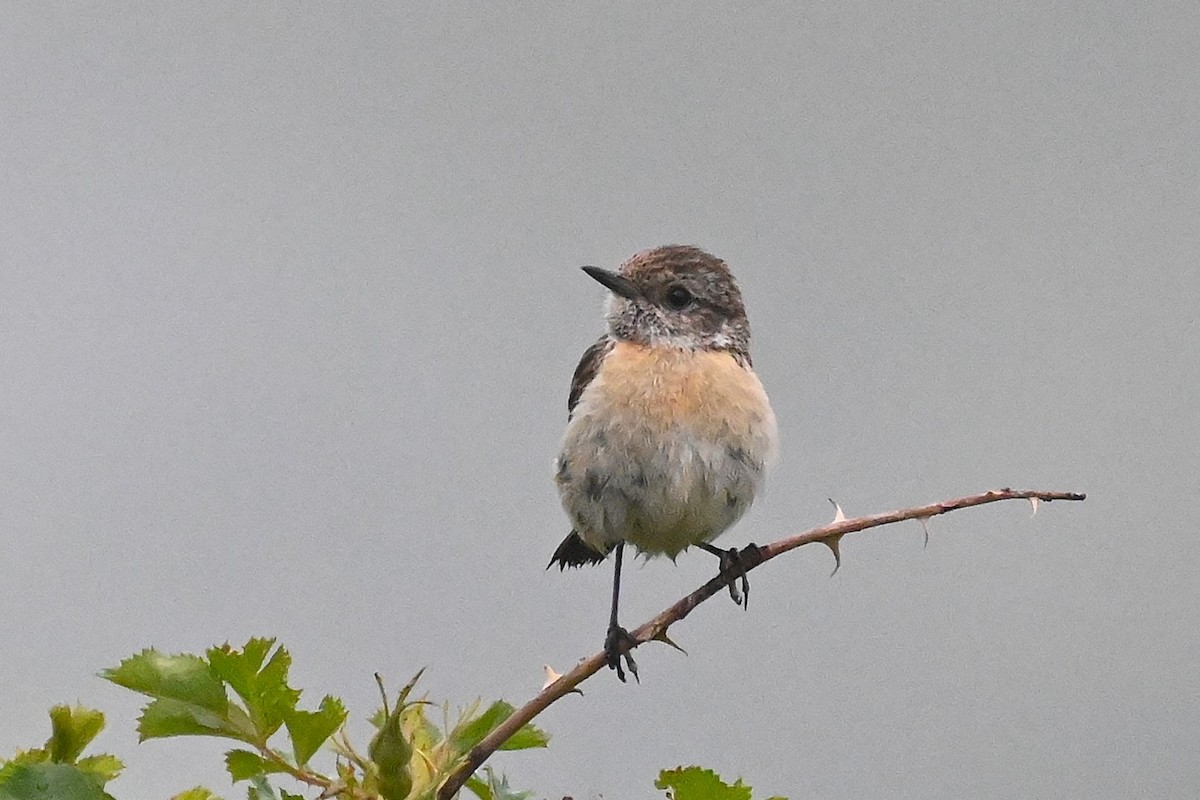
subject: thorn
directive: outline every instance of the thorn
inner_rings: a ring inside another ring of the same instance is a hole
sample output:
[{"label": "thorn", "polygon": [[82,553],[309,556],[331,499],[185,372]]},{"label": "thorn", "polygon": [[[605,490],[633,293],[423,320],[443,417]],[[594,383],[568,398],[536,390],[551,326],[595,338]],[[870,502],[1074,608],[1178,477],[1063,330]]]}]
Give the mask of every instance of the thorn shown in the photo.
[{"label": "thorn", "polygon": [[842,509],[838,503],[831,498],[828,498],[835,508],[835,516],[832,522],[834,524],[847,520]]},{"label": "thorn", "polygon": [[840,541],[843,535],[838,535],[821,540],[831,551],[835,558],[835,568],[830,574],[831,579],[837,573],[840,568],[841,563],[840,548]]},{"label": "thorn", "polygon": [[1039,506],[1039,498],[1035,496],[1029,498],[1030,503],[1032,507],[1031,517],[1035,516],[1038,510]]},{"label": "thorn", "polygon": [[[545,664],[543,667],[546,678],[541,690],[543,691],[560,679],[562,675],[558,673],[549,665]],[[567,693],[575,693],[583,695],[583,691],[577,688],[573,688]]]},{"label": "thorn", "polygon": [[651,639],[654,641],[659,641],[664,643],[684,654],[684,655],[688,655],[687,651],[672,640],[669,637],[665,629]]},{"label": "thorn", "polygon": [[923,528],[924,540],[923,548],[927,548],[929,541],[929,530],[928,525],[930,517],[917,517],[918,520]]}]

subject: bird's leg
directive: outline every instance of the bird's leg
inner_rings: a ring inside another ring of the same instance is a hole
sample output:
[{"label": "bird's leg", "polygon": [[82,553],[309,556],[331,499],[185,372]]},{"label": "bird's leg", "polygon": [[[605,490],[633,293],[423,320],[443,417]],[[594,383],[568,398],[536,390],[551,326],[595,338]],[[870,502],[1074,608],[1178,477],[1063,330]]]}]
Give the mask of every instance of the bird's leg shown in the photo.
[{"label": "bird's leg", "polygon": [[748,568],[755,565],[761,561],[761,553],[757,559],[753,558],[753,554],[758,553],[758,547],[751,542],[743,552],[735,548],[724,550],[705,542],[701,542],[698,546],[720,559],[720,576],[726,579],[731,598],[737,605],[747,608],[750,589],[747,572]]},{"label": "bird's leg", "polygon": [[629,651],[639,643],[618,623],[618,606],[624,542],[620,542],[615,549],[615,567],[610,621],[604,645],[604,650],[609,668],[614,669],[622,682],[627,681],[621,663],[622,657],[632,676],[640,683],[635,662]]}]

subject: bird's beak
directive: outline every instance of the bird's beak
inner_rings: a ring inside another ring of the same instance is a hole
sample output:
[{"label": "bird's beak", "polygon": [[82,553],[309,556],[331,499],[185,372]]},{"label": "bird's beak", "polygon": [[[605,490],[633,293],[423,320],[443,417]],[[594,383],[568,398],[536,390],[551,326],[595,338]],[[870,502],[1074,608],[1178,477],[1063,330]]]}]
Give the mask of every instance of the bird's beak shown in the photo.
[{"label": "bird's beak", "polygon": [[585,266],[581,269],[591,277],[617,295],[632,300],[638,299],[642,295],[636,285],[627,278],[615,272],[592,266]]}]

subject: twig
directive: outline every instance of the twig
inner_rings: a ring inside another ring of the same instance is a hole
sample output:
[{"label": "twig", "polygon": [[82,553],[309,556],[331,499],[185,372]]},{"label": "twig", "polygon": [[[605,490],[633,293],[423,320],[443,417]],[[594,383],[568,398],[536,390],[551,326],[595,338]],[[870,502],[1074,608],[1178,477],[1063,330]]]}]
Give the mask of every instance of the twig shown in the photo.
[{"label": "twig", "polygon": [[[1086,494],[1070,492],[1022,491],[1005,488],[923,506],[849,519],[836,519],[831,523],[761,547],[749,546],[740,553],[746,572],[779,555],[804,545],[818,542],[828,545],[840,560],[837,544],[844,535],[880,526],[913,519],[925,521],[932,517],[960,509],[1000,501],[1018,499],[1045,502],[1057,500],[1083,501]],[[606,665],[605,653],[601,651],[585,658],[571,670],[544,688],[532,699],[508,717],[473,748],[459,767],[450,774],[437,793],[438,800],[450,800],[472,774],[508,739],[550,705],[573,690],[581,683]],[[718,575],[630,633],[638,645],[654,640],[667,641],[666,632],[671,625],[683,619],[702,602],[727,587],[727,580]]]}]

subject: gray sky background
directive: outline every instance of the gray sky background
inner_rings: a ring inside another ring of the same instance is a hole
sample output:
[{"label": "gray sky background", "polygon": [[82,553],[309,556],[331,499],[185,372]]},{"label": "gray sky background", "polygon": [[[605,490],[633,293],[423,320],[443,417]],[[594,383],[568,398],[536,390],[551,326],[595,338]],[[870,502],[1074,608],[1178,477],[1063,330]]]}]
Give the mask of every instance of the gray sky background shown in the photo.
[{"label": "gray sky background", "polygon": [[[178,652],[274,634],[291,649],[309,703],[328,691],[346,699],[363,742],[379,670],[395,685],[424,665],[433,698],[526,700],[541,684],[543,662],[564,670],[602,643],[611,568],[562,575],[542,569],[567,526],[549,476],[575,360],[600,331],[603,290],[578,271],[660,243],[697,243],[728,260],[741,281],[754,327],[753,355],[781,422],[783,458],[756,510],[721,542],[768,541],[829,520],[831,495],[853,516],[1009,485],[1089,492],[1085,505],[998,505],[935,519],[926,550],[916,523],[847,539],[839,575],[824,548],[805,548],[758,571],[748,613],[717,597],[672,632],[689,656],[658,646],[639,650],[640,687],[603,674],[538,720],[554,735],[550,750],[495,759],[515,783],[551,798],[651,798],[657,769],[695,762],[794,798],[1195,797],[1200,793],[1200,546],[1195,518],[1200,497],[1200,16],[1194,3],[503,4],[76,4],[6,2],[0,34],[0,524],[1,752],[43,740],[52,703],[83,701],[109,713],[101,745],[129,762],[118,797],[159,798],[200,782],[226,793],[218,741],[134,741],[139,699],[94,675],[147,645]],[[692,554],[629,571],[623,620],[638,623],[712,575],[711,557]]]}]

